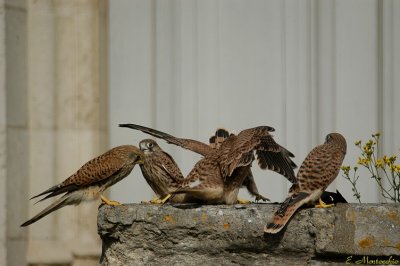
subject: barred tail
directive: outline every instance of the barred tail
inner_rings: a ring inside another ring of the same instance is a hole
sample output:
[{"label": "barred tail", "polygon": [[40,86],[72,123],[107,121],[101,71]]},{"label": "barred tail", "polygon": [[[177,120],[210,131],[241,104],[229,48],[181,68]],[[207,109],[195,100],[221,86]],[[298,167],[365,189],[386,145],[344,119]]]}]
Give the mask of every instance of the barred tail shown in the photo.
[{"label": "barred tail", "polygon": [[308,193],[300,192],[289,197],[283,202],[279,208],[275,213],[273,218],[271,222],[267,224],[264,229],[264,232],[273,234],[277,233],[282,230],[296,211],[299,208],[306,202],[309,195]]}]

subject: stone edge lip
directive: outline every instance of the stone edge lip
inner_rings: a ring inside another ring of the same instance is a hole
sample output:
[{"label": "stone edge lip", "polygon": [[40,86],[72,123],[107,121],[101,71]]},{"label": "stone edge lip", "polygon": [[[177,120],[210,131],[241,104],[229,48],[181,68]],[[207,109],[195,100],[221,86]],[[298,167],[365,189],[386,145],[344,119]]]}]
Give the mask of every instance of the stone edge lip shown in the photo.
[{"label": "stone edge lip", "polygon": [[[108,206],[100,206],[98,218],[98,232],[103,239],[103,248],[114,248],[109,244],[105,245],[104,241],[119,241],[117,236],[123,232],[118,232],[148,223],[164,234],[164,241],[170,241],[174,234],[174,230],[200,230],[199,235],[206,234],[219,235],[218,242],[210,241],[206,238],[197,240],[200,244],[191,241],[190,245],[197,245],[196,249],[203,249],[207,253],[210,249],[221,250],[228,248],[233,253],[243,250],[264,253],[276,256],[280,253],[288,252],[288,255],[300,253],[309,258],[326,258],[356,256],[400,256],[400,232],[400,215],[400,204],[341,204],[329,209],[306,208],[299,211],[292,219],[282,233],[275,235],[268,235],[263,233],[263,228],[279,205],[267,204],[201,206],[197,208],[182,209],[167,205],[128,204],[114,207]],[[145,243],[134,243],[145,246],[149,244],[145,238],[140,240]],[[103,255],[108,253],[104,249]]]}]

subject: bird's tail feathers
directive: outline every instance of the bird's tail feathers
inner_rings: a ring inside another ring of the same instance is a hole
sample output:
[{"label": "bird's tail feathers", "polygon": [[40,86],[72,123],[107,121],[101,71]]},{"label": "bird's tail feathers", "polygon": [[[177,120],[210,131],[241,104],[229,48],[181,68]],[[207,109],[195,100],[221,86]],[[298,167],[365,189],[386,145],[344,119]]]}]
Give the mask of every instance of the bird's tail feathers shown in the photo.
[{"label": "bird's tail feathers", "polygon": [[54,185],[56,186],[51,187],[43,192],[32,197],[29,199],[31,200],[41,196],[47,194],[54,192],[59,186],[60,185]]},{"label": "bird's tail feathers", "polygon": [[61,184],[54,186],[43,192],[31,198],[32,199],[36,198],[43,195],[48,194],[43,198],[34,203],[35,204],[39,202],[43,201],[49,198],[57,196],[64,193],[71,192],[77,189],[77,185],[75,184],[64,185],[62,182]]},{"label": "bird's tail feathers", "polygon": [[215,133],[214,135],[209,138],[209,143],[212,148],[216,148],[218,149],[220,147],[221,143],[225,141],[230,135],[229,131],[223,128],[218,128]]},{"label": "bird's tail feathers", "polygon": [[296,211],[299,208],[303,205],[308,198],[309,194],[304,192],[299,192],[301,193],[294,194],[287,198],[285,200],[281,205],[277,211],[276,211],[272,220],[264,229],[265,232],[273,234],[277,233],[282,230],[287,223]]},{"label": "bird's tail feathers", "polygon": [[68,204],[65,204],[68,199],[69,198],[62,196],[64,197],[62,197],[58,199],[43,210],[40,212],[35,216],[27,221],[21,225],[21,227],[25,227],[35,222],[54,211]]}]

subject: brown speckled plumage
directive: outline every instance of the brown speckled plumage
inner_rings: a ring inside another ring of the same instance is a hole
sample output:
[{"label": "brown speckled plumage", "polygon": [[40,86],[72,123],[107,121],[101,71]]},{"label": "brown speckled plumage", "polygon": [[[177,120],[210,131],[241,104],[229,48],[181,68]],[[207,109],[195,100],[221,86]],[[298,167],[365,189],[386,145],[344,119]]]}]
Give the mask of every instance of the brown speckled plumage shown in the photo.
[{"label": "brown speckled plumage", "polygon": [[[235,171],[234,174],[244,174],[245,176],[241,185],[242,187],[246,187],[247,191],[253,196],[254,196],[256,201],[262,200],[265,201],[270,200],[259,193],[259,192],[252,173],[251,169],[251,165],[247,165],[245,170],[239,171]],[[234,135],[227,130],[222,128],[218,128],[213,136],[209,137],[209,146],[215,149],[219,149],[221,145],[229,136]],[[225,186],[225,191],[236,190],[235,183],[228,184],[228,182]],[[239,180],[243,179],[239,177],[235,178],[234,176],[233,180]],[[254,155],[252,159],[254,161]]]},{"label": "brown speckled plumage", "polygon": [[327,135],[325,143],[312,149],[303,162],[298,172],[297,177],[298,182],[292,185],[289,191],[289,195],[276,212],[271,222],[265,227],[265,232],[270,233],[278,233],[286,224],[298,208],[307,203],[312,203],[319,199],[322,194],[328,186],[337,176],[346,153],[347,146],[345,138],[340,133],[331,133]]},{"label": "brown speckled plumage", "polygon": [[140,142],[139,145],[144,154],[143,162],[140,166],[143,175],[147,182],[155,193],[161,198],[163,198],[178,188],[184,178],[178,166],[171,156],[167,153],[163,151],[157,143],[153,140],[149,139],[145,139]]},{"label": "brown speckled plumage", "polygon": [[131,172],[135,165],[142,158],[143,154],[137,147],[130,145],[122,145],[114,148],[91,160],[82,166],[79,170],[64,181],[33,197],[31,199],[46,195],[41,201],[64,193],[64,195],[34,217],[20,226],[26,226],[35,222],[55,210],[68,205],[76,205],[84,201],[96,199],[100,197],[102,192],[125,177]]},{"label": "brown speckled plumage", "polygon": [[295,176],[293,170],[296,166],[291,159],[293,155],[274,141],[270,132],[274,131],[272,127],[264,126],[244,130],[237,135],[231,135],[223,141],[218,149],[213,149],[209,145],[193,140],[176,138],[166,133],[153,129],[133,124],[122,124],[119,126],[140,130],[153,136],[164,139],[168,142],[182,147],[203,155],[204,158],[197,162],[193,169],[183,181],[181,187],[174,193],[187,193],[207,203],[219,203],[232,204],[236,202],[237,198],[237,193],[248,173],[248,170],[254,158],[254,151],[256,151],[259,166],[263,169],[270,169],[283,175],[291,181],[295,181]]},{"label": "brown speckled plumage", "polygon": [[208,192],[205,195],[201,194],[202,200],[211,203],[235,204],[237,200],[237,194],[245,179],[249,174],[249,169],[254,157],[253,151],[255,150],[259,160],[270,153],[280,153],[278,157],[282,157],[281,164],[276,165],[273,161],[271,165],[259,165],[264,169],[272,169],[285,176],[290,180],[294,180],[294,174],[293,169],[295,165],[289,157],[294,155],[290,154],[282,153],[282,147],[274,141],[272,136],[269,132],[273,131],[273,128],[266,126],[262,126],[243,130],[237,136],[232,134],[224,141],[223,141],[218,149],[206,156],[196,164],[185,180],[183,185],[181,191],[192,194],[196,197],[201,193]]}]

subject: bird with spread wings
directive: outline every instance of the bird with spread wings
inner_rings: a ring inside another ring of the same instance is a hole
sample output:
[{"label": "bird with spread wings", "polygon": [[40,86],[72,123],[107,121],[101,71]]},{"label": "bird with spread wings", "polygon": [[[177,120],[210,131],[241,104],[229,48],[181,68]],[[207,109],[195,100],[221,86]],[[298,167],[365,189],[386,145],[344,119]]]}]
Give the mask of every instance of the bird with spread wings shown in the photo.
[{"label": "bird with spread wings", "polygon": [[293,183],[297,182],[293,170],[297,166],[291,159],[294,155],[275,141],[270,133],[274,131],[273,127],[263,126],[246,129],[242,131],[237,135],[231,135],[223,141],[218,149],[213,148],[209,145],[195,140],[178,138],[163,132],[143,126],[132,124],[120,124],[120,126],[138,130],[159,138],[163,139],[169,143],[191,150],[204,156],[194,167],[183,181],[178,189],[172,193],[177,194],[185,193],[210,204],[236,204],[238,192],[248,174],[253,161],[255,152],[258,163],[261,169],[269,169],[278,173],[284,176]]}]

